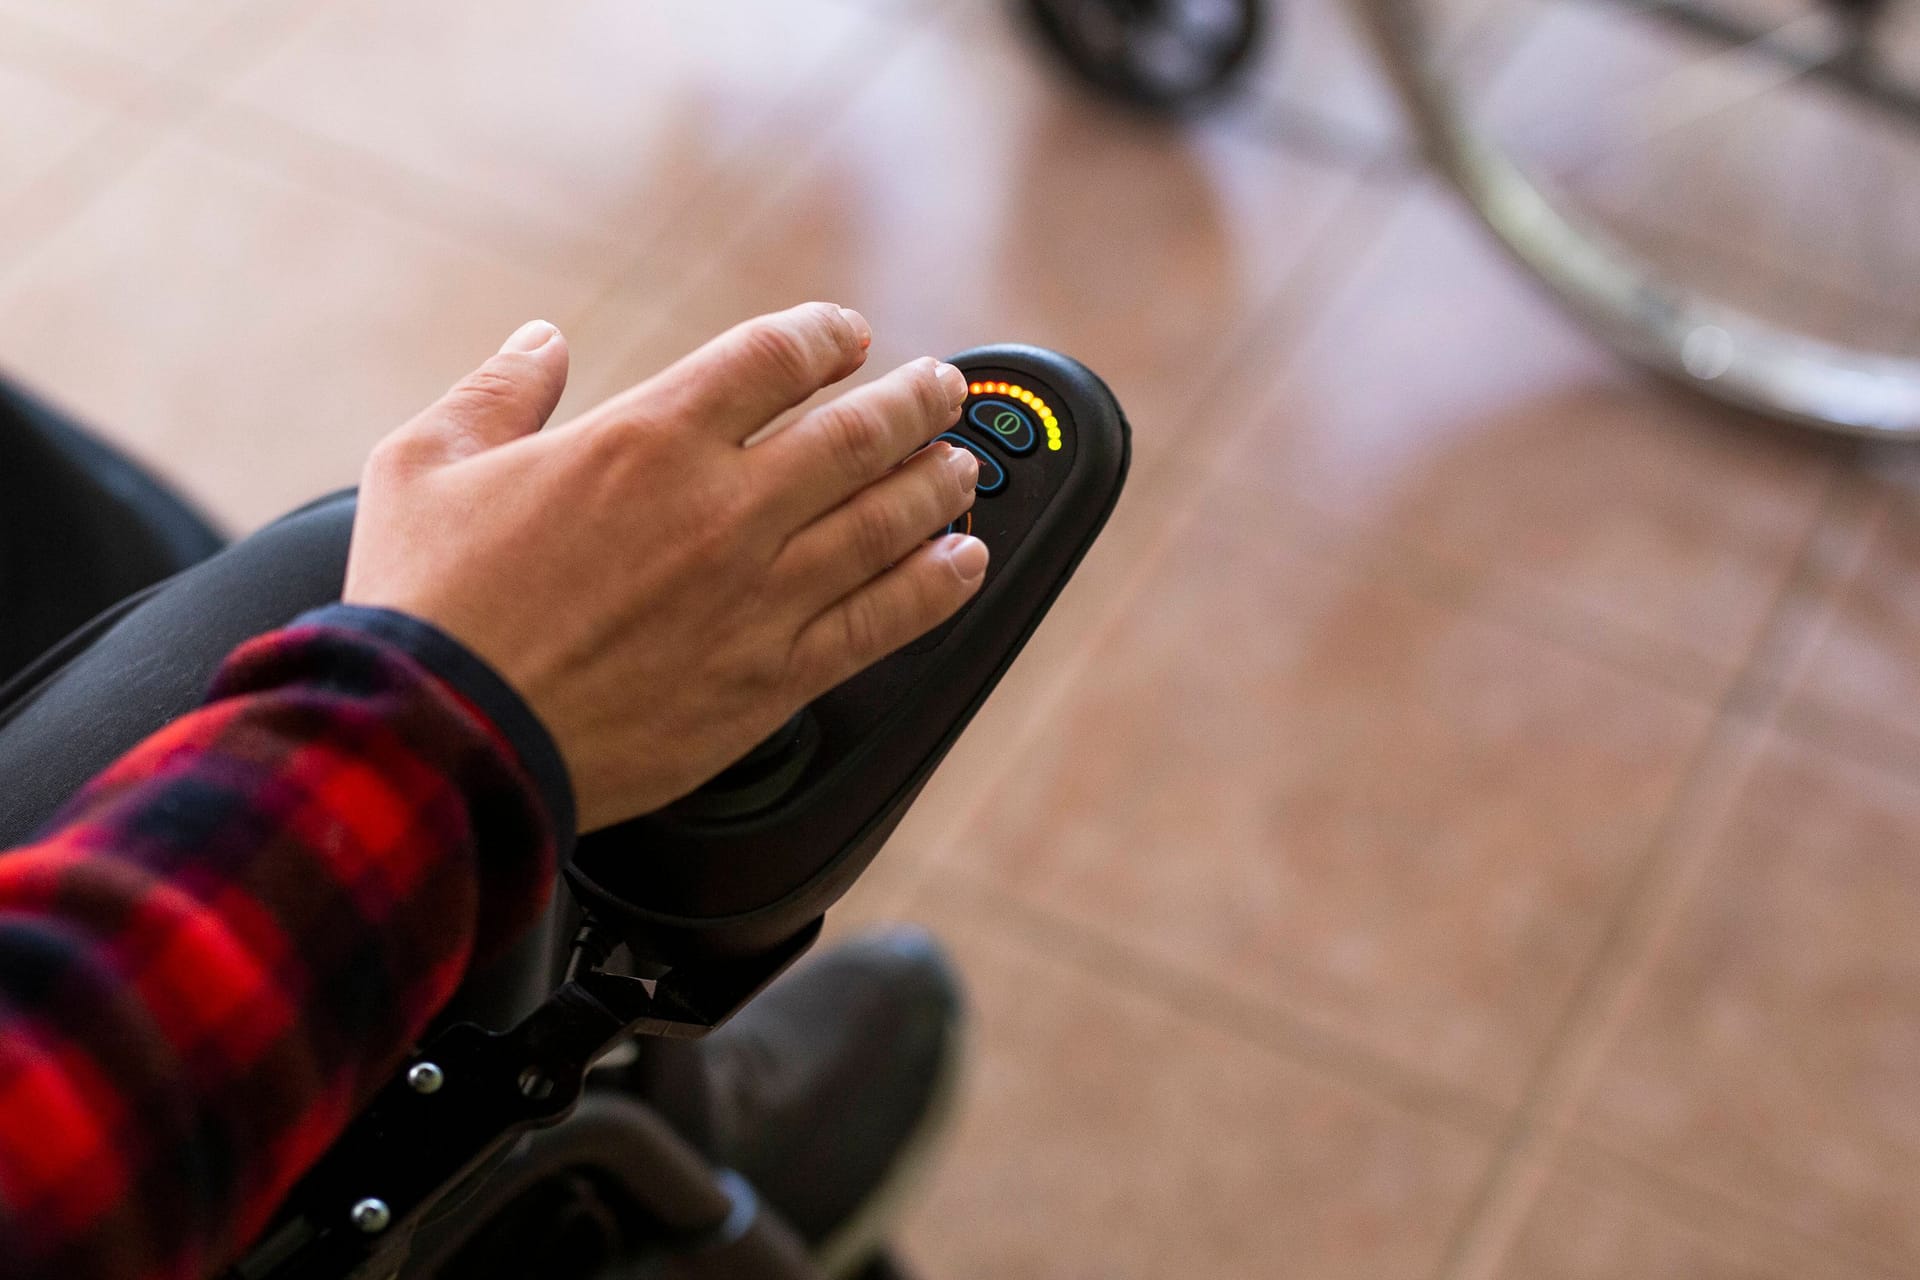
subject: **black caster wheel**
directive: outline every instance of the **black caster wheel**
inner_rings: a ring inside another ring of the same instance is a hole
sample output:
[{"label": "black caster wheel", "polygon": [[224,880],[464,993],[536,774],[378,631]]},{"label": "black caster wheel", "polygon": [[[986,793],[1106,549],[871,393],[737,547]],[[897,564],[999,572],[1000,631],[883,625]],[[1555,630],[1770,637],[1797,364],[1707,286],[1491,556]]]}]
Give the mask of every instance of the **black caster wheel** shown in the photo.
[{"label": "black caster wheel", "polygon": [[1265,37],[1264,0],[1028,0],[1040,34],[1082,79],[1105,95],[1158,115],[1184,115],[1210,105],[1231,88]]}]

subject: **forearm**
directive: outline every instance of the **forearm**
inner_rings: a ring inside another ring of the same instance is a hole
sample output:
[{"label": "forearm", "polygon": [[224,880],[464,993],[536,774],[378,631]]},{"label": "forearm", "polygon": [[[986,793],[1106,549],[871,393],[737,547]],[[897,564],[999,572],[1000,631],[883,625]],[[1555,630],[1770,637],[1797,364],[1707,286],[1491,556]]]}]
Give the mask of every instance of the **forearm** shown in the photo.
[{"label": "forearm", "polygon": [[85,788],[35,844],[0,856],[0,1270],[9,1275],[201,1275],[228,1259],[396,1064],[476,955],[500,947],[531,920],[550,890],[557,830],[571,834],[571,800],[553,747],[506,688],[446,640],[389,615],[347,610],[249,644],[226,663],[207,705],[143,743]]}]

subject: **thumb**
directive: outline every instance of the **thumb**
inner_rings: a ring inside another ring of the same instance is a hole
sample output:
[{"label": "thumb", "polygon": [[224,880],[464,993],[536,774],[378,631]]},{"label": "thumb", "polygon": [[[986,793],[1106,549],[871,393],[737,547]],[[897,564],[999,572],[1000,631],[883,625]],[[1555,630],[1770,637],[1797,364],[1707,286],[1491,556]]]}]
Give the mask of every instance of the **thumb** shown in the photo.
[{"label": "thumb", "polygon": [[554,324],[534,319],[514,332],[496,354],[459,382],[410,424],[410,434],[433,441],[442,460],[451,461],[488,450],[539,430],[556,408],[566,385],[570,359],[566,341]]}]

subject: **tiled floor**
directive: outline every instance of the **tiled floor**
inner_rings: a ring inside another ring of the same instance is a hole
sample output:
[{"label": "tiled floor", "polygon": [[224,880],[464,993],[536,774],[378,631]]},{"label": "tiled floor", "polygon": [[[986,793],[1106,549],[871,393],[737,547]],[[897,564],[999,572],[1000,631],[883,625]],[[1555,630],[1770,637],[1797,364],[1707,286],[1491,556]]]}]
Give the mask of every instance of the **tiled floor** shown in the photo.
[{"label": "tiled floor", "polygon": [[1110,376],[1139,431],[1134,480],[1102,544],[836,923],[921,918],[950,938],[975,991],[977,1066],[960,1133],[904,1247],[929,1277],[1881,1278],[1920,1270],[1920,594],[1918,464],[1790,435],[1647,385],[1546,304],[1406,161],[1404,136],[1333,0],[1287,4],[1288,45],[1259,75],[1257,103],[1181,132],[1118,117],[1078,95],[996,5],[925,0],[733,0],[725,4],[0,0],[0,362],[65,400],[241,529],[352,475],[367,445],[535,313],[563,324],[578,357],[568,407],[583,407],[740,315],[816,295],[863,307],[886,360],[1014,336],[1065,347]]}]

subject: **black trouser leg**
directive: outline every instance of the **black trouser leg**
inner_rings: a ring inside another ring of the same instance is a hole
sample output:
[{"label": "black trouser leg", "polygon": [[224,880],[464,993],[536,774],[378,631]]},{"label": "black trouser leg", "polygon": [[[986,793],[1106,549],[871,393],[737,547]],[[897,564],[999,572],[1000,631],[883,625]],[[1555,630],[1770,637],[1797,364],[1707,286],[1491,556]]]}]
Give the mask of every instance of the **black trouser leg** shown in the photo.
[{"label": "black trouser leg", "polygon": [[0,683],[91,616],[115,602],[216,552],[224,541],[211,525],[165,485],[34,398],[0,379]]}]

